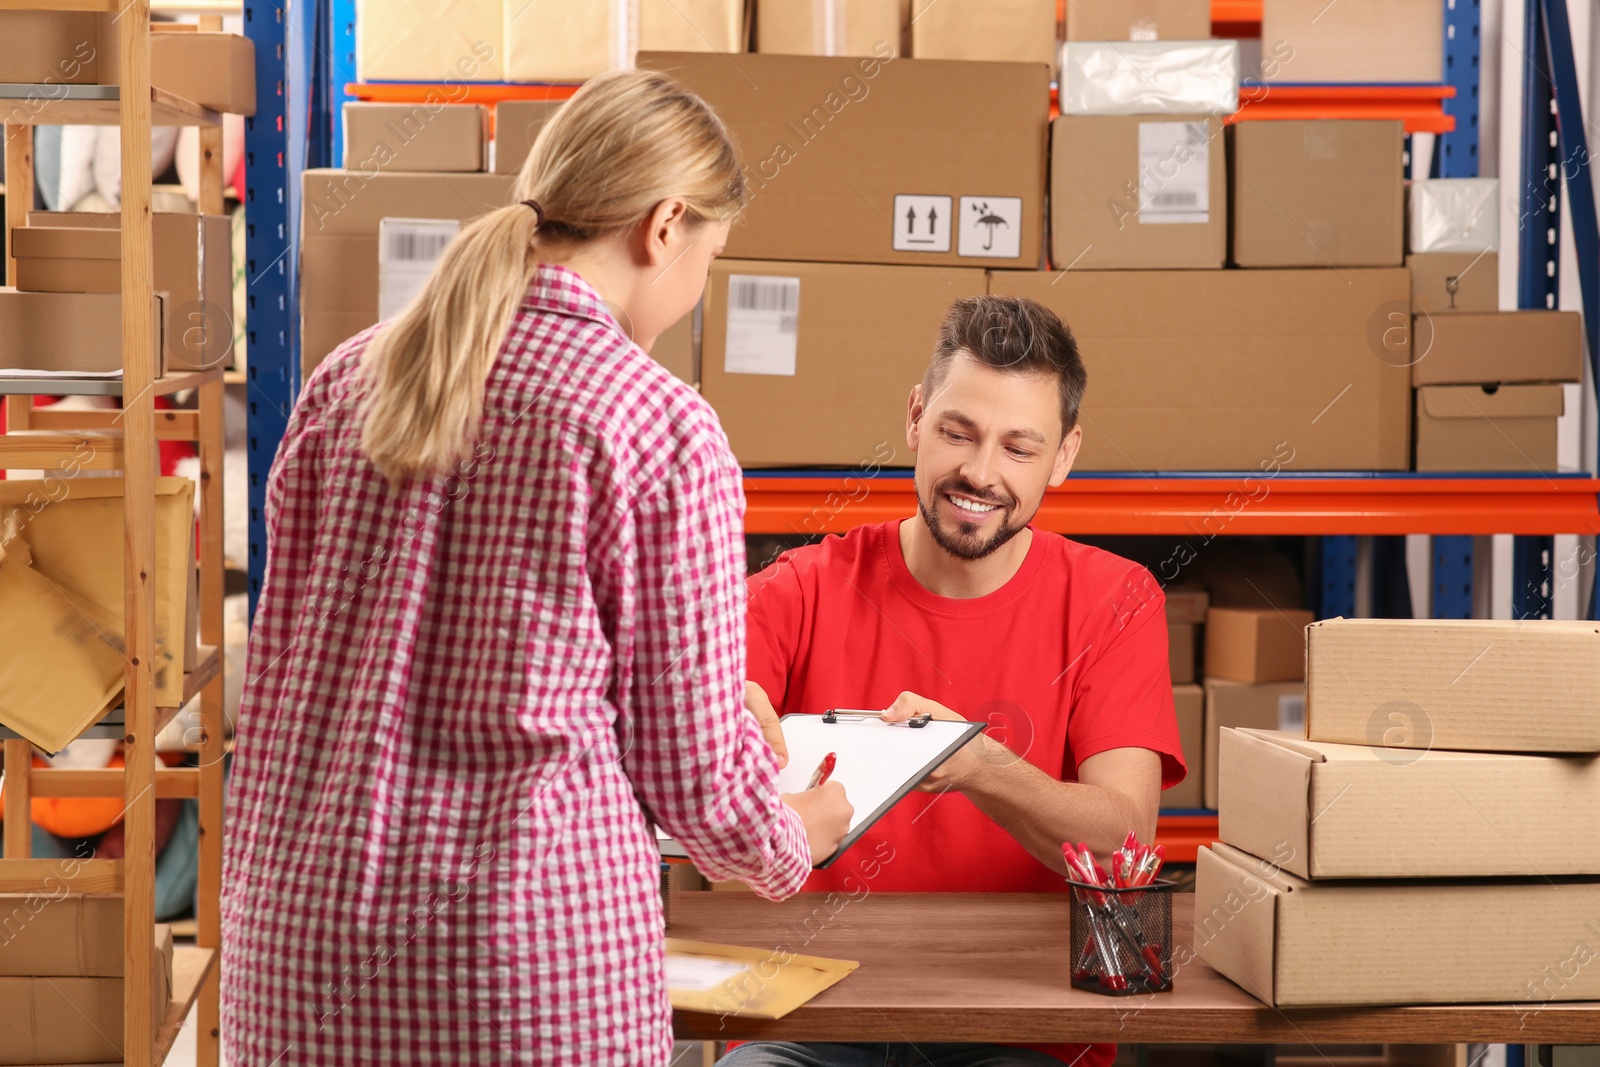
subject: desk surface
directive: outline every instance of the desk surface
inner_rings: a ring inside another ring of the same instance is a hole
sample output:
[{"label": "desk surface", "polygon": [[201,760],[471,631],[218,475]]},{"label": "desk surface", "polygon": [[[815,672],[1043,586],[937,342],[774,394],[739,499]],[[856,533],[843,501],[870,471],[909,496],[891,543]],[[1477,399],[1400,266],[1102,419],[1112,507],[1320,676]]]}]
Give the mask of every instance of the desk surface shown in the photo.
[{"label": "desk surface", "polygon": [[1113,998],[1071,989],[1064,972],[1069,912],[1065,896],[871,894],[851,901],[835,894],[831,911],[822,894],[803,894],[776,906],[744,892],[675,893],[670,937],[772,948],[861,962],[855,973],[781,1020],[756,1020],[677,1012],[674,1032],[684,1040],[1040,1041],[1294,1043],[1340,1042],[1600,1044],[1600,1004],[1531,1004],[1282,1010],[1265,1006],[1186,951],[1192,940],[1193,895],[1180,893],[1174,900],[1174,959],[1182,965],[1170,993]]}]

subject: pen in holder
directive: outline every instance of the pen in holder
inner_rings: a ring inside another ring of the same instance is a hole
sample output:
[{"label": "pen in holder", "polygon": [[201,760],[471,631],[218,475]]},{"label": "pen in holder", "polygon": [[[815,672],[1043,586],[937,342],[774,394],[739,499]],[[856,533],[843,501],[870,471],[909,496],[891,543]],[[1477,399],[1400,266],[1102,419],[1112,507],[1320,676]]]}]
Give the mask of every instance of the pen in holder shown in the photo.
[{"label": "pen in holder", "polygon": [[1114,888],[1066,879],[1071,888],[1070,937],[1073,987],[1107,995],[1123,995],[1169,991],[1172,987],[1171,933],[1171,898],[1175,883],[1163,880],[1136,887]]},{"label": "pen in holder", "polygon": [[664,928],[670,928],[670,908],[671,902],[670,865],[663,861],[660,865],[660,887],[663,923]]}]

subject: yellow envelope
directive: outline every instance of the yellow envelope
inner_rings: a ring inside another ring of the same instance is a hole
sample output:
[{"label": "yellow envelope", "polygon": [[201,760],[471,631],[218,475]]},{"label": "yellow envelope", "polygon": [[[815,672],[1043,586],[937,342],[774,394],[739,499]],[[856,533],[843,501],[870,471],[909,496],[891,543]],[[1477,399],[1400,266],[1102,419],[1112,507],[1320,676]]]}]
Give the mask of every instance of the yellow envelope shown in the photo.
[{"label": "yellow envelope", "polygon": [[860,963],[798,954],[784,948],[758,949],[670,938],[665,941],[670,1003],[675,1010],[778,1020],[853,972]]}]

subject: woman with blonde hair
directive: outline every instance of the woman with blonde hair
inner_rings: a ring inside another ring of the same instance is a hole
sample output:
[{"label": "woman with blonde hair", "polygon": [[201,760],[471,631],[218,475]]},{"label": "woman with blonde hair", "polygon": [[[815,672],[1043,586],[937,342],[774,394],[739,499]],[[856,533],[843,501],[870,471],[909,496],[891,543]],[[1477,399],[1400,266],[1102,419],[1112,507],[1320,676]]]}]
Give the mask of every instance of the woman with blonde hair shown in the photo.
[{"label": "woman with blonde hair", "polygon": [[656,338],[695,305],[747,190],[725,127],[702,101],[659,72],[602,75],[584,86],[542,129],[517,180],[516,202],[463,228],[416,299],[397,318],[353,337],[316,370],[297,403],[268,484],[268,565],[251,642],[230,801],[223,914],[223,1029],[233,1065],[665,1064],[671,1047],[653,822],[670,832],[707,875],[743,879],[769,899],[790,895],[846,832],[851,810],[837,784],[779,798],[774,755],[741,703],[745,659],[743,501],[738,469],[710,407],[645,354]]}]

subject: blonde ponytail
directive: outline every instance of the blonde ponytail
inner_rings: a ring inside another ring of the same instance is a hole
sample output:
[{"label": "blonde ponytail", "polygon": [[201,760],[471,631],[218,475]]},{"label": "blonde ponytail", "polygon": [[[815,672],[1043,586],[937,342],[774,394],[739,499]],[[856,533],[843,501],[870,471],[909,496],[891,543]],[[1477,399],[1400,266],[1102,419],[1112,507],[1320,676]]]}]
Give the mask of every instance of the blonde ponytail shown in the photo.
[{"label": "blonde ponytail", "polygon": [[746,185],[728,131],[705,103],[664,73],[634,70],[602,75],[585,84],[542,128],[517,179],[514,206],[500,208],[467,225],[447,249],[421,293],[369,342],[362,364],[365,392],[361,448],[392,485],[446,472],[468,452],[480,433],[485,385],[538,262],[539,237],[580,244],[602,238],[641,223],[668,196],[682,196],[696,220],[721,219],[737,213],[748,197]]}]

